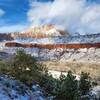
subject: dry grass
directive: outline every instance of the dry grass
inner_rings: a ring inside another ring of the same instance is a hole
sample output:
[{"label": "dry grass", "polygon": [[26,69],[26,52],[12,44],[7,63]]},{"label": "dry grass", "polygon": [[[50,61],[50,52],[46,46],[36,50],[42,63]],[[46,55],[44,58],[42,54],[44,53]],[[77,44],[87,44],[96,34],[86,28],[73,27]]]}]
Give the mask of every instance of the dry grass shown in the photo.
[{"label": "dry grass", "polygon": [[85,72],[90,73],[90,76],[94,79],[99,82],[100,85],[100,63],[99,62],[95,63],[97,62],[77,62],[73,61],[75,62],[71,61],[67,62],[51,61],[45,61],[47,62],[42,62],[46,65],[47,65],[49,70],[53,70],[66,72],[70,70],[76,74],[80,75],[81,72]]}]

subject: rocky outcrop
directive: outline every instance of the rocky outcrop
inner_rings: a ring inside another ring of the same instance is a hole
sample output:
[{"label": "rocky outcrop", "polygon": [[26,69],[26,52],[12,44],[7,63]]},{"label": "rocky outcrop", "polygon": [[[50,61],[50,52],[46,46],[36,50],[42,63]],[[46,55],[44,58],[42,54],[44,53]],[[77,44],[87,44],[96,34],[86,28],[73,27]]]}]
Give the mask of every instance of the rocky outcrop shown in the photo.
[{"label": "rocky outcrop", "polygon": [[[80,62],[78,61],[87,62],[92,62],[90,61],[98,63],[100,62],[100,48],[95,48],[97,47],[93,48],[95,47],[89,48],[81,48],[77,49],[71,48],[73,49],[69,48],[58,48],[52,49],[38,48],[34,47],[36,48],[32,48],[28,47],[30,48],[25,48],[24,51],[25,49],[26,53],[30,54],[36,58],[37,59],[41,61],[43,60],[44,61],[50,61],[54,60],[63,62],[70,61],[76,61]],[[16,50],[18,50],[18,47],[7,47],[2,51],[8,52],[12,54],[16,53]],[[24,48],[20,47],[19,48],[19,49],[23,49]]]},{"label": "rocky outcrop", "polygon": [[28,33],[39,34],[40,33],[45,34],[49,36],[60,36],[64,35],[65,36],[69,35],[69,33],[64,31],[65,30],[62,30],[58,28],[54,25],[50,24],[46,24],[46,25],[34,27],[30,27],[27,31]]},{"label": "rocky outcrop", "polygon": [[[60,36],[68,36],[68,33],[67,33],[63,31],[59,30],[58,33],[59,31],[59,35],[54,34],[50,34],[38,33],[26,32],[28,33],[18,33],[12,34],[12,37],[15,38],[40,38],[38,39],[43,38],[53,37]],[[65,33],[66,33],[66,34],[65,35]]]},{"label": "rocky outcrop", "polygon": [[40,60],[52,60],[67,61],[71,60],[72,61],[89,61],[100,62],[100,34],[95,34],[91,35],[85,35],[71,36],[67,37],[61,36],[54,37],[42,38],[17,38],[10,42],[5,42],[0,44],[0,49],[3,49],[1,50],[11,54],[15,53],[18,48],[24,48],[25,51]]},{"label": "rocky outcrop", "polygon": [[12,40],[18,38],[35,38],[39,39],[44,38],[54,37],[67,36],[65,37],[69,36],[69,33],[63,30],[57,29],[54,25],[48,24],[49,25],[45,25],[36,27],[32,27],[27,30],[28,31],[22,32],[18,32],[6,34],[0,34],[0,41],[7,40]]},{"label": "rocky outcrop", "polygon": [[47,38],[51,36],[49,35],[48,35],[40,33],[36,34],[30,33],[14,33],[16,34],[12,34],[12,37],[16,39],[17,38],[40,38],[38,39],[43,38]]},{"label": "rocky outcrop", "polygon": [[12,34],[12,37],[15,38],[46,38],[51,37],[64,36],[69,36],[69,33],[63,30],[58,29],[53,25],[49,24],[47,25],[46,25],[34,27],[29,28],[26,32],[16,33]]}]

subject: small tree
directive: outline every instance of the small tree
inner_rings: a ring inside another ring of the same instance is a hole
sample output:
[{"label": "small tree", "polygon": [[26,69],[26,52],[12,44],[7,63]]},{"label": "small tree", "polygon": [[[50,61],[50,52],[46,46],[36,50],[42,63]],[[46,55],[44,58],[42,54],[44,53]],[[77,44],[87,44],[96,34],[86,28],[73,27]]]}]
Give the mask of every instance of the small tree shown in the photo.
[{"label": "small tree", "polygon": [[77,100],[78,98],[78,81],[77,81],[75,76],[71,74],[73,73],[70,71],[69,71],[67,76],[64,78],[64,75],[61,79],[60,77],[60,80],[63,80],[61,84],[60,82],[61,87],[60,88],[60,92],[59,90],[56,96],[55,100]]},{"label": "small tree", "polygon": [[90,91],[91,87],[91,79],[89,75],[89,73],[86,73],[82,72],[80,78],[79,84],[79,88],[81,95],[85,95]]}]

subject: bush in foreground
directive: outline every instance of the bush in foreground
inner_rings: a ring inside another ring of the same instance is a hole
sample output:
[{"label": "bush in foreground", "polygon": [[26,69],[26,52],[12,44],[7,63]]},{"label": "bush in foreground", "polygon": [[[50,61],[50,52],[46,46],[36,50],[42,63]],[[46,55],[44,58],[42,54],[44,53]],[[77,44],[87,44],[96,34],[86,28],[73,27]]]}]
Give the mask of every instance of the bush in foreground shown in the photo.
[{"label": "bush in foreground", "polygon": [[[80,80],[76,80],[76,76],[73,75],[71,71],[69,71],[67,75],[67,76],[61,74],[59,79],[56,79],[52,78],[52,76],[47,79],[45,79],[45,81],[42,87],[43,87],[46,92],[47,90],[48,95],[53,96],[54,98],[54,100],[88,100],[90,99],[86,99],[88,98],[84,96],[86,95],[90,92],[91,86],[91,82],[89,76],[89,74],[85,73],[82,72],[81,75]],[[84,91],[84,95],[83,93]]]},{"label": "bush in foreground", "polygon": [[2,73],[7,74],[10,76],[15,78],[16,79],[21,81],[22,82],[31,86],[33,83],[33,82],[37,84],[38,84],[42,81],[42,77],[47,73],[47,68],[41,64],[37,63],[37,62],[31,55],[27,54],[22,50],[18,50],[20,51],[17,51],[16,55],[13,59],[12,61],[8,61],[7,63],[2,65],[1,70]]},{"label": "bush in foreground", "polygon": [[89,73],[86,73],[82,72],[80,77],[79,86],[79,90],[80,90],[82,95],[85,95],[90,91],[91,87],[91,79],[89,75]]}]

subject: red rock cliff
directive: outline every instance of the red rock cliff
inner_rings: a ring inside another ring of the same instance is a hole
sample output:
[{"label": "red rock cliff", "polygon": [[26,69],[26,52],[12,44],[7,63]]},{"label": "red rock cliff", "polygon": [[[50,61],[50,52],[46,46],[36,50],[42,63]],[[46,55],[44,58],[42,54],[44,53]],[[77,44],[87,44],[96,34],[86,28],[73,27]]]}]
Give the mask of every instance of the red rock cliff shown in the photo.
[{"label": "red rock cliff", "polygon": [[50,44],[35,44],[27,43],[23,44],[14,42],[9,42],[5,43],[5,46],[10,47],[18,47],[31,48],[37,47],[38,48],[43,48],[50,49],[61,48],[74,49],[85,48],[89,48],[93,47],[100,48],[100,43],[92,43],[78,44],[54,44],[56,45]]}]

